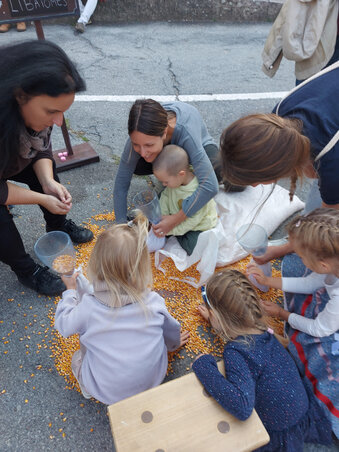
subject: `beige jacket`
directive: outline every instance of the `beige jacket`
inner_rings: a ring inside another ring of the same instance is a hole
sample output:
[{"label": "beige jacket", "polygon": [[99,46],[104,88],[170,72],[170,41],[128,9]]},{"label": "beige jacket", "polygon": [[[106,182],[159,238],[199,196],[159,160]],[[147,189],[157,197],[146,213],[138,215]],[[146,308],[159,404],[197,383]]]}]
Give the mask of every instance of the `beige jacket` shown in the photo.
[{"label": "beige jacket", "polygon": [[278,69],[283,56],[288,59],[295,61],[295,74],[297,79],[303,80],[313,75],[326,66],[333,55],[337,36],[338,0],[286,0],[279,13],[271,29],[262,53],[263,65],[262,69],[267,76],[273,77]]}]

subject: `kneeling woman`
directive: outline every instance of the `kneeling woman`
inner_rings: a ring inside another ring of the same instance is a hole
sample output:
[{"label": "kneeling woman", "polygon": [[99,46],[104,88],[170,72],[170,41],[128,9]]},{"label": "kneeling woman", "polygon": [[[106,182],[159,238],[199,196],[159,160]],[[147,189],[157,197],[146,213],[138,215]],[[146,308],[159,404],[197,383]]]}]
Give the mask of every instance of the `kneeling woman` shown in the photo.
[{"label": "kneeling woman", "polygon": [[152,174],[152,163],[166,144],[175,144],[184,148],[187,153],[194,172],[199,182],[199,186],[193,194],[183,201],[182,208],[177,214],[163,217],[161,222],[154,226],[154,233],[159,236],[168,234],[172,229],[187,218],[192,216],[218,193],[218,182],[221,178],[216,170],[218,155],[218,148],[209,134],[205,124],[198,110],[192,106],[181,102],[172,102],[161,104],[151,99],[144,99],[135,101],[130,111],[128,123],[129,138],[126,143],[122,156],[115,181],[114,194],[114,206],[117,222],[126,222],[127,206],[127,194],[133,174],[141,175]]},{"label": "kneeling woman", "polygon": [[[26,253],[22,240],[7,206],[28,204],[39,205],[43,213],[47,231],[59,230],[68,233],[74,243],[85,243],[94,237],[91,231],[76,224],[66,217],[72,206],[72,197],[66,188],[60,183],[52,153],[50,137],[54,125],[61,126],[63,121],[63,113],[70,107],[74,100],[75,93],[85,89],[85,83],[73,64],[62,50],[51,42],[34,40],[0,48],[0,226],[0,261],[10,266],[22,284],[42,294],[49,295],[59,294],[66,288],[59,277],[48,271],[47,267],[40,266]],[[29,185],[29,189],[13,183],[13,181]]]}]

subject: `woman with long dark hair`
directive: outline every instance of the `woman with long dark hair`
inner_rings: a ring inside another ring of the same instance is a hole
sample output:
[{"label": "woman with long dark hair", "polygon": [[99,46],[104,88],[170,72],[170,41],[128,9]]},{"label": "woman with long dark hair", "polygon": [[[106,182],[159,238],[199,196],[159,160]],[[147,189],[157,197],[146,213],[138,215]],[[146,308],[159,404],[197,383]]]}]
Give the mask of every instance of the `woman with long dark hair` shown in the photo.
[{"label": "woman with long dark hair", "polygon": [[[63,50],[52,42],[37,41],[29,41],[0,48],[0,226],[1,239],[0,244],[0,260],[11,267],[21,283],[42,294],[51,295],[61,293],[65,288],[60,278],[49,272],[47,268],[39,265],[25,252],[22,240],[7,206],[21,204],[38,204],[45,218],[47,231],[58,230],[68,233],[73,241],[77,243],[87,242],[94,236],[89,230],[76,225],[65,216],[72,207],[72,198],[67,189],[59,182],[52,154],[50,138],[53,125],[62,126],[63,114],[72,104],[76,92],[85,90],[85,83]],[[27,184],[29,189],[12,183],[11,181]]]}]

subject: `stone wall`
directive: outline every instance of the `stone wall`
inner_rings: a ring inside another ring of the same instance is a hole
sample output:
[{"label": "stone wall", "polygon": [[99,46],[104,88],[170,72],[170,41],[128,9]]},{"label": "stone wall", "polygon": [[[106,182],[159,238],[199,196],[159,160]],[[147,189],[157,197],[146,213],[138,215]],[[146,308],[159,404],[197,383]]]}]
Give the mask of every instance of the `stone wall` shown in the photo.
[{"label": "stone wall", "polygon": [[187,22],[254,22],[273,21],[281,8],[281,4],[270,1],[254,0],[106,0],[104,3],[99,0],[97,8],[94,14],[94,20],[98,23],[126,23],[160,21]]}]

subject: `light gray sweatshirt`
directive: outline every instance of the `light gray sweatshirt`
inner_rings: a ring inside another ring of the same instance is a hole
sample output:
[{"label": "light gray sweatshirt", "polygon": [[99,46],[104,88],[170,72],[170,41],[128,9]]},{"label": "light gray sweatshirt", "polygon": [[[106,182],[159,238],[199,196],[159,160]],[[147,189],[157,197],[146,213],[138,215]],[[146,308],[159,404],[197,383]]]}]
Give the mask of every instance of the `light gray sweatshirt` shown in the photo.
[{"label": "light gray sweatshirt", "polygon": [[63,296],[57,307],[55,315],[55,327],[63,337],[67,337],[74,334],[80,334],[80,343],[86,349],[81,368],[81,377],[86,390],[95,398],[105,404],[111,404],[160,384],[166,375],[168,361],[167,352],[175,350],[180,344],[180,325],[168,312],[165,305],[164,299],[151,290],[145,296],[146,314],[139,303],[129,303],[120,308],[112,308],[103,303],[109,298],[109,293],[101,288],[98,294],[101,301],[96,297],[96,293],[84,293],[79,301],[76,290],[67,290],[63,292]]}]

